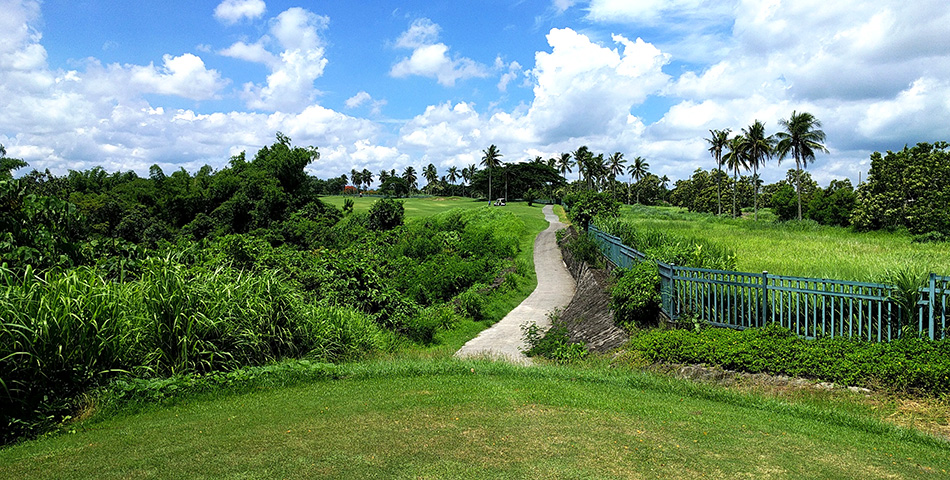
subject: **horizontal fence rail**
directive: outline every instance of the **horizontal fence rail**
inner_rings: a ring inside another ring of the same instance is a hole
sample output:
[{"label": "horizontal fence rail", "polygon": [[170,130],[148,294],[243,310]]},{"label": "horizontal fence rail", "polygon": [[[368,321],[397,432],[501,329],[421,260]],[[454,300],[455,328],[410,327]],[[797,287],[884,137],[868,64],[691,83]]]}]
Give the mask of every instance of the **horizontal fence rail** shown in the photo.
[{"label": "horizontal fence rail", "polygon": [[[896,287],[884,284],[774,275],[767,272],[753,273],[682,267],[657,261],[661,284],[661,307],[665,315],[674,320],[684,315],[692,315],[715,326],[742,329],[778,323],[803,337],[846,337],[874,341],[889,341],[909,334],[941,339],[948,336],[947,313],[950,296],[950,278],[931,274],[927,285],[920,289],[917,306],[901,307]],[[591,225],[589,231],[606,259],[617,268],[628,268],[646,259],[644,254],[626,245],[617,237],[606,233]]]}]

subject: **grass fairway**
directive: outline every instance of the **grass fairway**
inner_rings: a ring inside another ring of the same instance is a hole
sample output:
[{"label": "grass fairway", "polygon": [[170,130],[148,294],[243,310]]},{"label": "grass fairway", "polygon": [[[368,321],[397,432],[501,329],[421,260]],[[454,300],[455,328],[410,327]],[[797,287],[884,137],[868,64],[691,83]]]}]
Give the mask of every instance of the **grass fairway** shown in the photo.
[{"label": "grass fairway", "polygon": [[[483,207],[488,205],[488,201],[478,201],[465,197],[416,197],[417,198],[396,199],[403,203],[406,215],[408,219],[430,216],[454,208],[462,208],[466,209]],[[354,201],[354,212],[368,211],[371,205],[380,199],[380,197],[364,197],[342,196],[322,196],[320,200],[342,209],[345,199],[350,198]],[[529,207],[526,202],[510,202],[504,207],[493,207],[513,212],[520,217],[527,215],[537,215],[544,219],[540,212],[543,205],[539,204]]]},{"label": "grass fairway", "polygon": [[910,234],[877,231],[873,232],[857,233],[845,228],[793,223],[786,224],[763,221],[756,222],[746,218],[737,219],[719,218],[712,215],[689,213],[682,209],[671,207],[624,207],[623,212],[624,218],[640,228],[658,230],[693,238],[700,238],[729,248],[736,252],[739,270],[749,272],[767,271],[771,274],[865,281],[879,281],[890,271],[908,269],[914,272],[950,275],[950,243],[913,243]]},{"label": "grass fairway", "polygon": [[119,416],[81,426],[78,432],[0,450],[0,478],[538,478],[946,478],[950,469],[950,447],[944,442],[887,426],[872,418],[812,405],[796,405],[634,372],[547,366],[525,368],[500,363],[413,360],[329,367],[340,380],[319,380],[295,387],[191,401],[130,416]]}]

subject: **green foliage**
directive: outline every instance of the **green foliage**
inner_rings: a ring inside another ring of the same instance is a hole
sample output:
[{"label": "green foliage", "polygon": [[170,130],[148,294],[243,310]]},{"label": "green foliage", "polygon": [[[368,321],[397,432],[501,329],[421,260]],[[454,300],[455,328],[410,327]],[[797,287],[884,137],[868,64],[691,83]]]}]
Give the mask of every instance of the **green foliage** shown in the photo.
[{"label": "green foliage", "polygon": [[402,202],[386,198],[376,202],[370,207],[369,214],[369,229],[378,231],[390,230],[402,224],[405,210]]},{"label": "green foliage", "polygon": [[556,321],[557,312],[551,315],[554,324],[545,331],[535,323],[527,323],[521,326],[524,341],[528,348],[524,353],[530,357],[540,356],[558,363],[571,363],[585,358],[589,353],[587,346],[582,343],[571,342],[567,328]]},{"label": "green foliage", "polygon": [[906,228],[913,234],[922,235],[931,232],[946,236],[950,233],[950,211],[946,207],[950,202],[950,143],[938,142],[932,145],[924,142],[897,152],[888,151],[883,157],[878,151],[871,155],[871,168],[866,182],[859,186],[852,220],[856,228],[863,230]]},{"label": "green foliage", "polygon": [[600,264],[601,258],[600,246],[595,241],[593,236],[585,232],[579,232],[575,238],[569,240],[566,247],[571,254],[578,260],[592,265],[596,265]]},{"label": "green foliage", "polygon": [[738,331],[726,329],[708,329],[697,332],[685,330],[648,330],[632,338],[626,348],[641,352],[650,362],[703,363],[739,371],[813,378],[847,385],[939,396],[950,393],[950,340],[934,341],[915,338],[904,338],[886,343],[866,342],[840,338],[822,338],[811,340],[800,338],[784,327],[773,324],[766,327]]},{"label": "green foliage", "polygon": [[615,323],[628,330],[656,325],[658,321],[661,301],[660,294],[660,279],[656,263],[646,261],[640,263],[629,269],[618,269],[611,290],[610,307],[614,314]]},{"label": "green foliage", "polygon": [[620,204],[607,192],[603,192],[582,191],[567,195],[564,200],[564,204],[567,210],[570,220],[583,231],[586,231],[592,219],[595,217],[609,218],[618,216]]},{"label": "green foliage", "polygon": [[681,235],[657,229],[640,228],[630,221],[622,218],[598,218],[598,227],[603,231],[620,238],[623,243],[645,254],[649,259],[687,267],[732,270],[736,268],[737,257],[735,253],[719,244],[697,237]]}]

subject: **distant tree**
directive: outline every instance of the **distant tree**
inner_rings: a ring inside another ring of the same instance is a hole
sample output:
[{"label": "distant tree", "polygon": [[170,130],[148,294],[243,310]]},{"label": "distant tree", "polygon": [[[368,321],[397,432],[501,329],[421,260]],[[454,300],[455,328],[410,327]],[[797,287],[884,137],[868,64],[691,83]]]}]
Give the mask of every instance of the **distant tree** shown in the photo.
[{"label": "distant tree", "polygon": [[436,167],[431,163],[423,169],[423,176],[427,181],[427,185],[426,187],[427,193],[431,195],[433,186],[438,179],[438,173]]},{"label": "distant tree", "polygon": [[[628,167],[627,170],[628,175],[630,175],[632,180],[637,183],[648,174],[650,164],[647,161],[638,155]],[[639,190],[638,188],[636,203],[639,204]],[[629,189],[629,183],[628,185],[628,191]]]},{"label": "distant tree", "polygon": [[[710,129],[710,137],[704,140],[710,145],[708,150],[712,155],[715,160],[717,169],[721,174],[723,161],[723,150],[727,148],[729,141],[729,137],[730,129],[720,130],[714,130]],[[721,200],[721,182],[719,181],[721,175],[717,177],[717,195],[718,215],[722,215]]]},{"label": "distant tree", "polygon": [[410,191],[414,191],[417,190],[417,177],[415,169],[411,166],[407,166],[402,175],[402,178],[405,180]]},{"label": "distant tree", "polygon": [[735,135],[729,142],[727,146],[729,151],[723,158],[723,162],[733,173],[733,202],[732,215],[734,218],[737,216],[736,207],[738,187],[738,179],[739,171],[748,167],[746,156],[746,143],[745,138],[741,135]]},{"label": "distant tree", "polygon": [[483,155],[481,164],[487,168],[488,172],[489,181],[488,200],[490,205],[492,201],[492,169],[497,168],[500,164],[500,159],[503,155],[498,150],[496,146],[493,144],[486,149],[482,151]]},{"label": "distant tree", "polygon": [[12,178],[13,171],[26,167],[28,163],[20,159],[12,158],[8,158],[6,155],[7,152],[4,146],[0,143],[0,180]]},{"label": "distant tree", "polygon": [[448,169],[447,174],[447,178],[448,182],[454,185],[459,177],[459,171],[458,167],[453,165]]},{"label": "distant tree", "polygon": [[577,166],[578,172],[578,180],[579,182],[586,179],[586,183],[589,190],[591,185],[590,176],[592,168],[591,158],[593,157],[587,146],[582,146],[573,152],[572,151],[573,160],[573,164]]},{"label": "distant tree", "polygon": [[[796,163],[796,169],[801,177],[801,172],[807,165],[809,160],[814,160],[816,151],[828,153],[827,149],[823,144],[826,137],[824,132],[820,128],[822,123],[811,114],[807,112],[798,113],[794,110],[789,119],[783,119],[779,122],[784,131],[777,132],[775,135],[778,140],[776,147],[779,163],[791,153]],[[796,181],[796,188],[798,199],[798,220],[802,218],[801,184]]]},{"label": "distant tree", "polygon": [[615,186],[616,178],[624,173],[624,165],[626,161],[623,157],[623,153],[619,152],[612,153],[608,158],[608,169],[610,177],[610,184],[612,193],[616,197]]},{"label": "distant tree", "polygon": [[774,137],[765,135],[765,127],[763,123],[756,119],[753,124],[743,130],[743,135],[746,140],[745,144],[747,164],[752,168],[753,174],[752,180],[754,191],[754,219],[757,220],[758,202],[758,191],[759,181],[757,170],[760,166],[764,166],[765,162],[772,156],[774,150],[775,142]]},{"label": "distant tree", "polygon": [[368,190],[371,185],[373,181],[373,176],[372,172],[365,168],[361,171],[361,178],[364,185],[365,183],[364,191]]},{"label": "distant tree", "polygon": [[562,153],[557,160],[557,167],[561,175],[566,178],[567,173],[572,173],[572,167],[574,163],[569,153]]}]

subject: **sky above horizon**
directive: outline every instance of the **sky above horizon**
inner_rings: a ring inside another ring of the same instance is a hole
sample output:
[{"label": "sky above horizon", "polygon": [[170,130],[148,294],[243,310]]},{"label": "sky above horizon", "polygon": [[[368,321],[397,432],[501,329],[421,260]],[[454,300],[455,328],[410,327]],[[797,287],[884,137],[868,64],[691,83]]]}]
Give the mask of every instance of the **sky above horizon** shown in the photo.
[{"label": "sky above horizon", "polygon": [[[167,173],[182,168],[195,173],[204,164],[223,169],[231,156],[246,150],[249,157],[283,131],[297,145],[318,147],[322,157],[306,169],[323,179],[366,168],[373,172],[434,164],[442,175],[448,167],[478,164],[484,149],[495,143],[507,163],[547,158],[587,145],[593,152],[646,158],[652,173],[682,180],[695,170],[715,168],[705,140],[711,128],[739,131],[760,119],[770,134],[794,111],[808,111],[822,121],[830,154],[819,154],[808,169],[823,187],[832,179],[866,177],[872,152],[950,139],[950,4],[945,0],[896,1],[740,0],[481,0],[465,2],[389,1],[168,0],[159,2],[47,0],[0,0],[0,140],[9,156],[25,160],[34,168],[59,174],[101,166],[110,172],[132,170],[144,175],[156,163]],[[795,162],[770,160],[761,173],[766,182],[778,181]]]}]

